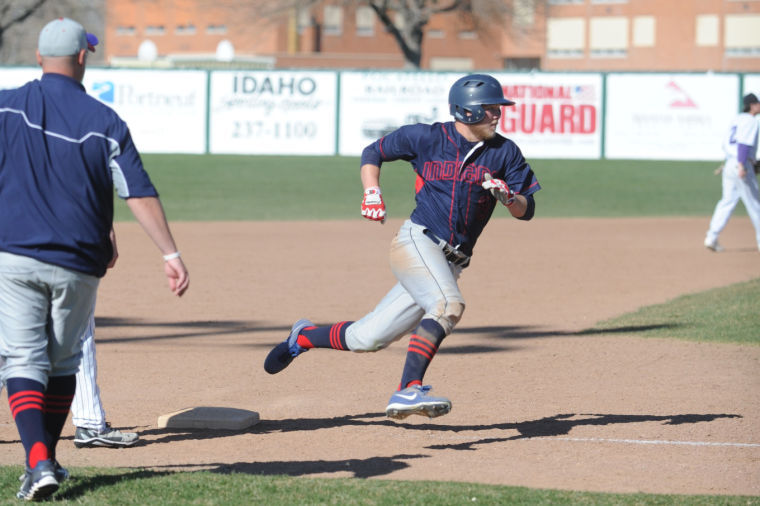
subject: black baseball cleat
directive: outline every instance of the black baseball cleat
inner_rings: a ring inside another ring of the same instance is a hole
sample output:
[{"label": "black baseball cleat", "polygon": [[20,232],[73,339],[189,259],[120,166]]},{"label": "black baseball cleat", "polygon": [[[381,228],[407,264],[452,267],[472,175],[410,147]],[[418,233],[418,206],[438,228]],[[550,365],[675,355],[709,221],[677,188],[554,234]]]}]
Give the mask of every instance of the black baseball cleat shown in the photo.
[{"label": "black baseball cleat", "polygon": [[308,349],[304,348],[297,344],[297,339],[300,332],[303,328],[315,325],[309,319],[301,319],[294,323],[287,339],[273,348],[265,359],[264,368],[269,374],[276,374],[284,369],[301,353],[308,351]]}]

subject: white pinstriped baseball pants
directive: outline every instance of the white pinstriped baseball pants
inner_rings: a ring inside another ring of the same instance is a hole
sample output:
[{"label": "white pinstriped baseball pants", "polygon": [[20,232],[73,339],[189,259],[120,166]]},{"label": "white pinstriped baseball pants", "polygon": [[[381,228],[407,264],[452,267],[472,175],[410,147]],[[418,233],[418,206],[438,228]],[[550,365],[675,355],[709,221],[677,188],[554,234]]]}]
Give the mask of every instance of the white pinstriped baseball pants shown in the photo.
[{"label": "white pinstriped baseball pants", "polygon": [[96,350],[94,336],[95,322],[93,310],[85,333],[82,337],[82,358],[79,369],[76,375],[76,393],[71,407],[72,421],[75,426],[102,431],[106,426],[105,414],[100,397],[100,392],[97,382],[97,371]]}]

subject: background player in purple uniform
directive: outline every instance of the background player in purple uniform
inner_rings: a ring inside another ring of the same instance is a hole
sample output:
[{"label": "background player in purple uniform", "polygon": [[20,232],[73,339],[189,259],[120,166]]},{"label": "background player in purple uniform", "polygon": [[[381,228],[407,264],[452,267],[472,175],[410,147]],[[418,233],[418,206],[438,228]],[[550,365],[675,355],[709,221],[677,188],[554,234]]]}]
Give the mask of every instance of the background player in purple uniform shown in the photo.
[{"label": "background player in purple uniform", "polygon": [[535,203],[533,195],[540,187],[531,169],[516,144],[496,133],[502,107],[515,104],[505,98],[501,84],[490,75],[476,74],[458,79],[450,88],[449,103],[454,122],[406,125],[367,146],[362,153],[360,174],[364,190],[361,215],[371,220],[384,222],[386,213],[379,182],[382,162],[402,159],[409,162],[417,174],[416,206],[409,219],[405,221],[391,244],[390,265],[398,282],[369,314],[354,322],[347,321],[320,327],[305,319],[295,322],[286,340],[275,347],[266,358],[264,368],[273,375],[287,367],[296,356],[312,348],[328,348],[361,352],[377,351],[411,333],[401,379],[386,408],[386,415],[399,420],[413,414],[435,417],[448,413],[452,407],[449,399],[430,395],[431,386],[423,386],[424,374],[444,339],[451,332],[463,314],[465,302],[456,282],[463,269],[468,266],[476,241],[491,216],[497,201],[505,205],[513,217],[529,221],[534,215]]}]

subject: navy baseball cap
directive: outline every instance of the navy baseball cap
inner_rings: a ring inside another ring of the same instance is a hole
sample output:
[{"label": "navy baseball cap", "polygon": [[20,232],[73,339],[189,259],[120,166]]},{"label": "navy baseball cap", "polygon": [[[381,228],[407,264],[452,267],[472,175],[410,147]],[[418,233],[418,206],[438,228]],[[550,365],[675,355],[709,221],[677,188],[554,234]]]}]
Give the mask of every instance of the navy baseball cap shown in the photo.
[{"label": "navy baseball cap", "polygon": [[758,103],[760,103],[760,101],[754,93],[749,93],[743,97],[743,103],[744,107],[748,107],[753,104]]},{"label": "navy baseball cap", "polygon": [[83,48],[95,53],[95,47],[99,42],[96,36],[86,32],[82,25],[68,18],[61,17],[50,22],[40,32],[38,43],[38,49],[41,56],[64,56],[77,55]]}]

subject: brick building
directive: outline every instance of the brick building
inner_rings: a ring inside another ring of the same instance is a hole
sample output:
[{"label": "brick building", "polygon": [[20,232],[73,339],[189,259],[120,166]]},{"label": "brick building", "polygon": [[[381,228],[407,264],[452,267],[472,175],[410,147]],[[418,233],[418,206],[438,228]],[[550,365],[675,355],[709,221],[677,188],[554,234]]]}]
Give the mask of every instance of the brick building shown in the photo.
[{"label": "brick building", "polygon": [[[512,12],[504,21],[487,26],[487,33],[473,30],[471,25],[457,13],[435,15],[424,31],[422,68],[431,70],[520,69],[599,71],[760,71],[760,0],[506,0]],[[341,1],[323,2],[308,9],[264,12],[257,2],[218,0],[106,0],[104,46],[106,62],[115,65],[190,66],[243,66],[267,68],[353,68],[398,69],[406,66],[398,45],[369,7]]]}]

